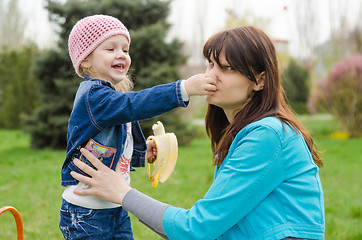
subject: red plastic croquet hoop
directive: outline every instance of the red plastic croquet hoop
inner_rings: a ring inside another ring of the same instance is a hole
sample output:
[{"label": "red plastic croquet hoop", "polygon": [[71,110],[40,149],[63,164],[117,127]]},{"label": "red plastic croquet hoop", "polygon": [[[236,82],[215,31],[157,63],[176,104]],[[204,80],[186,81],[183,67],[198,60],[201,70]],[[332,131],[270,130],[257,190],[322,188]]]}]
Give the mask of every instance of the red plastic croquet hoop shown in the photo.
[{"label": "red plastic croquet hoop", "polygon": [[18,210],[11,206],[6,206],[1,208],[0,209],[0,215],[4,212],[8,211],[11,212],[15,220],[17,229],[17,239],[20,240],[24,240],[24,231],[23,224],[22,220],[21,215]]}]

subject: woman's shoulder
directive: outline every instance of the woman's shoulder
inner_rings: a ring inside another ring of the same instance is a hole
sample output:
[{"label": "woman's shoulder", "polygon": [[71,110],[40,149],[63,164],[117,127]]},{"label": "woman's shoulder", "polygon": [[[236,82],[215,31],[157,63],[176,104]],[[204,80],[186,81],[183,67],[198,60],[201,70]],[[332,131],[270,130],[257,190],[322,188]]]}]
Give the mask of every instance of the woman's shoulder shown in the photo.
[{"label": "woman's shoulder", "polygon": [[265,128],[269,128],[275,130],[273,131],[278,131],[283,130],[283,122],[279,119],[273,116],[269,116],[271,117],[266,117],[252,123],[249,124],[244,128],[249,131],[251,130],[255,130]]},{"label": "woman's shoulder", "polygon": [[278,118],[273,116],[269,116],[271,117],[266,117],[254,122],[249,124],[238,133],[238,135],[243,136],[247,135],[251,133],[255,133],[260,134],[260,133],[265,134],[277,135],[279,139],[284,139],[289,135],[294,135],[294,131],[289,127],[289,125],[283,122]]}]

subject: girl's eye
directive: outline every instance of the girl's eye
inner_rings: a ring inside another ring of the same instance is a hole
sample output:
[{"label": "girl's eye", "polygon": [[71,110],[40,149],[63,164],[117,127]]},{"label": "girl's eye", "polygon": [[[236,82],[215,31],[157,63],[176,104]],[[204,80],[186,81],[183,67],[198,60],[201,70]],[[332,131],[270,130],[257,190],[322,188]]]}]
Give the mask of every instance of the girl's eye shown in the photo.
[{"label": "girl's eye", "polygon": [[112,48],[107,48],[106,50],[111,52],[115,49]]},{"label": "girl's eye", "polygon": [[208,62],[208,67],[211,68],[215,67],[214,66],[214,63],[211,61]]}]

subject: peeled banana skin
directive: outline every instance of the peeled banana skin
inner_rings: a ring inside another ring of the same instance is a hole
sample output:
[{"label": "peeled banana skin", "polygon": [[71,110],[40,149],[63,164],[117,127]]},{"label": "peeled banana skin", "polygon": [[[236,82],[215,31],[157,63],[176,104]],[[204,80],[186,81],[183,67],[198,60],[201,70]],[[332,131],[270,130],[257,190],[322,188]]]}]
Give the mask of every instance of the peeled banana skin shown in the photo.
[{"label": "peeled banana skin", "polygon": [[156,125],[155,123],[152,127],[154,134],[153,136],[148,137],[147,141],[151,140],[155,142],[157,151],[157,155],[156,160],[153,162],[153,167],[151,171],[151,163],[148,161],[146,161],[148,174],[149,176],[149,181],[152,182],[152,187],[155,189],[160,181],[162,183],[168,179],[173,172],[177,161],[178,151],[178,145],[176,135],[173,133],[166,133],[163,125],[159,120]]}]

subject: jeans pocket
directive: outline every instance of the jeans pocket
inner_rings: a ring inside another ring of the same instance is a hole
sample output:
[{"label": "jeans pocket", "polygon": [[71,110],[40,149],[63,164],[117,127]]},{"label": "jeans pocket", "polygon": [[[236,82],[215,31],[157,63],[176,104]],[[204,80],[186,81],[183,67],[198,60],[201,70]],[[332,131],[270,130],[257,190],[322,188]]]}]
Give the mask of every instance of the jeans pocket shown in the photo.
[{"label": "jeans pocket", "polygon": [[109,223],[108,219],[102,213],[102,209],[92,209],[84,208],[79,206],[75,206],[75,208],[70,211],[70,230],[72,239],[103,239],[101,238],[108,239],[107,235],[111,234]]},{"label": "jeans pocket", "polygon": [[133,239],[133,235],[131,227],[131,223],[127,212],[120,207],[112,209],[90,209],[74,205],[64,200],[60,212],[60,221],[59,226],[65,240],[78,239],[76,240],[82,239],[86,240],[95,239],[107,240],[108,239],[125,239],[129,240]]},{"label": "jeans pocket", "polygon": [[75,211],[72,211],[71,214],[74,222],[74,219],[77,222],[87,221],[93,217],[96,214],[97,210],[95,209],[90,209],[78,206]]}]

